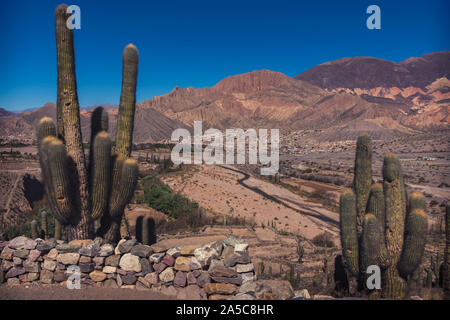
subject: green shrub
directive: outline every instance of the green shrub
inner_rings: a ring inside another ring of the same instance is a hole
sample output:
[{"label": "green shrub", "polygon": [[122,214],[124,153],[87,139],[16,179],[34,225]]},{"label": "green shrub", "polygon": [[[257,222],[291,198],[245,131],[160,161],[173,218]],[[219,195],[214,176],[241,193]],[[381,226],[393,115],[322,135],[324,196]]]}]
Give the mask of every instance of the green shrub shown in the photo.
[{"label": "green shrub", "polygon": [[174,218],[178,218],[182,214],[190,212],[198,208],[198,204],[196,202],[192,202],[187,198],[180,194],[173,192],[170,187],[164,184],[152,184],[144,187],[144,200],[149,206]]},{"label": "green shrub", "polygon": [[312,239],[312,243],[317,246],[320,247],[330,247],[328,248],[334,247],[334,244],[333,237],[330,233],[326,232],[324,232],[316,236]]}]

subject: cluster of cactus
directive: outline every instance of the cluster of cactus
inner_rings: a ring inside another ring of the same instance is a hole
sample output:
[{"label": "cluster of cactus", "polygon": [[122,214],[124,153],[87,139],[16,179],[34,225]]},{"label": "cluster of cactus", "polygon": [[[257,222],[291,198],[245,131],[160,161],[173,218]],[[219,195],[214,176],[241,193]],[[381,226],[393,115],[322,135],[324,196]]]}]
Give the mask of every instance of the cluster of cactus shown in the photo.
[{"label": "cluster of cactus", "polygon": [[277,174],[270,176],[270,179],[273,183],[278,184],[280,183],[280,177],[279,173],[275,173]]},{"label": "cluster of cactus", "polygon": [[263,262],[259,262],[257,266],[257,276],[261,278],[264,276],[265,266]]},{"label": "cluster of cactus", "polygon": [[383,184],[377,183],[372,185],[372,171],[371,164],[372,158],[371,141],[368,135],[362,135],[357,139],[353,186],[354,190],[348,189],[343,192],[340,198],[340,224],[342,251],[348,273],[358,281],[358,289],[362,290],[366,283],[366,271],[368,266],[377,265],[382,271],[382,285],[384,297],[392,299],[402,299],[405,294],[405,282],[415,271],[421,262],[425,246],[427,227],[427,217],[425,213],[425,202],[424,197],[421,193],[415,192],[407,199],[401,166],[397,157],[392,152],[385,155],[383,165]]},{"label": "cluster of cactus", "polygon": [[272,228],[276,230],[277,226],[276,225],[276,221],[274,220],[268,220],[267,222],[267,226]]},{"label": "cluster of cactus", "polygon": [[313,287],[316,288],[321,287],[323,282],[323,276],[320,272],[319,268],[316,267],[314,272],[314,276],[312,282]]},{"label": "cluster of cactus", "polygon": [[337,254],[335,258],[334,263],[334,267],[333,278],[335,285],[335,292],[336,296],[340,297],[348,295],[349,291],[349,286],[347,273],[345,265],[343,258],[341,254]]},{"label": "cluster of cactus", "polygon": [[327,286],[331,284],[332,280],[332,273],[329,268],[327,255],[324,256],[323,262],[322,271],[324,275],[326,284]]},{"label": "cluster of cactus", "polygon": [[140,242],[147,245],[151,245],[155,243],[156,243],[156,227],[154,219],[150,217],[139,216],[136,221],[136,239]]},{"label": "cluster of cactus", "polygon": [[294,266],[295,265],[291,264],[290,269],[289,268],[286,272],[285,278],[291,285],[294,290],[298,289],[300,285],[301,278],[300,276],[300,272],[295,272]]},{"label": "cluster of cactus", "polygon": [[[40,218],[40,225],[37,220],[32,220],[30,224],[30,228],[31,236],[34,239],[38,238],[47,239],[50,237],[50,231],[51,225],[48,220],[49,216],[46,210],[44,209],[39,212]],[[54,227],[53,234],[55,239],[60,240],[61,238],[61,226],[58,220],[54,218],[54,224],[53,222]]]},{"label": "cluster of cactus", "polygon": [[430,270],[434,279],[435,279],[435,283],[434,281],[436,287],[441,287],[443,286],[444,268],[444,264],[442,260],[441,253],[438,251],[435,255],[431,255],[430,258]]},{"label": "cluster of cactus", "polygon": [[57,129],[51,118],[45,117],[40,120],[37,133],[40,162],[47,198],[51,211],[60,224],[61,230],[66,240],[92,238],[96,233],[111,242],[117,241],[120,235],[120,226],[125,206],[130,200],[133,194],[137,180],[137,162],[131,157],[132,140],[135,108],[138,56],[137,49],[131,44],[125,47],[123,54],[123,70],[122,87],[115,145],[115,150],[112,150],[112,144],[108,134],[108,114],[101,106],[92,113],[89,161],[87,166],[83,148],[76,80],[73,33],[65,24],[69,16],[66,5],[59,5],[56,10],[57,83]]}]

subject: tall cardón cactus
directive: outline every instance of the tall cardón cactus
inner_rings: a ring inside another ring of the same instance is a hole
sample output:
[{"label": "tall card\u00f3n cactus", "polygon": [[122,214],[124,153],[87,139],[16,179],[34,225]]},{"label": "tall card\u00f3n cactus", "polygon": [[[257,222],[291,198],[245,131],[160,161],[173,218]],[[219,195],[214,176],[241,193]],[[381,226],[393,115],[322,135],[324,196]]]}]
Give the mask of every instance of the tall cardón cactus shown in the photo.
[{"label": "tall card\u00f3n cactus", "polygon": [[370,140],[367,136],[363,136],[358,139],[355,163],[354,192],[350,190],[344,191],[340,199],[340,223],[342,248],[347,270],[355,278],[359,281],[359,289],[364,288],[367,277],[366,272],[368,266],[377,265],[382,270],[382,287],[384,297],[392,299],[402,299],[405,294],[405,283],[414,273],[421,262],[425,246],[427,226],[427,217],[425,213],[425,201],[423,195],[418,192],[411,193],[408,204],[400,163],[397,157],[390,153],[385,155],[383,166],[383,184],[378,183],[371,185],[371,165],[368,161],[371,153]]},{"label": "tall card\u00f3n cactus", "polygon": [[[73,31],[67,28],[66,22],[69,17],[66,5],[59,5],[56,10],[57,77],[57,130],[51,118],[42,118],[38,127],[38,147],[42,172],[48,201],[53,214],[61,225],[61,231],[67,240],[92,238],[96,233],[111,242],[117,241],[119,236],[119,227],[125,207],[132,197],[137,179],[137,162],[131,158],[131,152],[136,95],[138,55],[136,47],[131,44],[125,47],[123,54],[123,80],[116,140],[116,150],[112,151],[112,144],[108,134],[108,114],[102,107],[94,110],[91,122],[91,141],[88,166],[83,149],[75,71],[75,62],[73,40]],[[97,229],[93,226],[101,220],[101,224]]]}]

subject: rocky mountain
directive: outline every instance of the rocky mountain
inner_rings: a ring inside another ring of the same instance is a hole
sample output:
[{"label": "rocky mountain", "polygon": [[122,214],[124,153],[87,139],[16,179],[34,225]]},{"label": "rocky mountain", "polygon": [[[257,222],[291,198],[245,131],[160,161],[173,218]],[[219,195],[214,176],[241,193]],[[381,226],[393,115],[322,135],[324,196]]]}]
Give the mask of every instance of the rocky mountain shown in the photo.
[{"label": "rocky mountain", "polygon": [[[418,58],[410,58],[398,63],[375,58],[367,57],[346,58],[322,64],[302,73],[294,78],[319,86],[332,94],[340,94],[345,93],[358,96],[367,101],[384,105],[389,104],[402,105],[405,115],[400,117],[400,123],[407,127],[421,130],[426,129],[449,128],[450,82],[450,51],[444,51],[424,55]],[[385,119],[379,119],[385,126],[398,118],[389,118]]]},{"label": "rocky mountain", "polygon": [[[202,120],[205,128],[212,127],[221,129],[230,128],[280,128],[282,133],[294,130],[320,129],[317,139],[328,140],[355,139],[362,131],[371,133],[374,138],[383,138],[423,131],[450,129],[449,119],[450,93],[450,51],[434,53],[396,63],[380,59],[367,57],[347,58],[321,64],[293,78],[278,72],[267,70],[260,70],[225,78],[212,87],[199,89],[177,87],[169,93],[138,103],[136,109],[134,142],[140,143],[170,138],[171,133],[174,129],[182,127],[192,128],[194,120]],[[0,137],[4,140],[19,139],[20,141],[34,139],[35,126],[42,116],[55,116],[55,104],[48,103],[39,109],[14,115],[0,117]],[[83,133],[85,141],[89,136],[89,118],[93,107],[81,109]],[[117,116],[117,106],[107,104],[106,107],[110,115],[110,132],[114,135]]]},{"label": "rocky mountain", "polygon": [[[40,119],[45,116],[52,117],[56,123],[56,105],[49,102],[43,106],[32,111],[0,117],[0,142],[4,144],[12,142],[17,143],[31,144],[35,143],[36,138],[35,133],[37,125]],[[144,110],[137,106],[135,117],[135,127],[133,141],[136,143],[153,142],[168,138],[176,128],[185,128],[183,124],[175,120],[171,120],[154,109],[150,110]],[[90,119],[93,108],[84,109],[80,110],[83,141],[88,142],[90,135]],[[109,112],[110,126],[109,132],[112,137],[115,137],[118,109],[113,107],[106,110]]]},{"label": "rocky mountain", "polygon": [[142,107],[148,110],[153,109],[158,110],[169,118],[178,120],[191,127],[194,120],[203,120],[207,126],[219,128],[237,127],[241,128],[275,126],[285,125],[288,120],[299,111],[315,104],[327,95],[326,91],[305,82],[293,79],[281,73],[267,70],[261,70],[240,75],[228,77],[211,88],[198,89],[190,88],[176,88],[168,94],[140,103]]},{"label": "rocky mountain", "polygon": [[436,80],[443,77],[450,78],[450,51],[444,51],[424,55],[417,58],[413,57],[397,63],[377,58],[367,57],[344,58],[339,60],[323,63],[304,72],[295,77],[295,79],[306,81],[322,88],[329,89],[346,88],[353,89],[357,88],[361,89],[388,88],[397,88],[404,89],[409,87],[413,87],[425,90],[427,86]]},{"label": "rocky mountain", "polygon": [[140,103],[146,109],[156,109],[170,118],[178,120],[189,126],[196,120],[203,120],[206,126],[221,128],[237,127],[242,128],[279,128],[284,132],[306,129],[322,129],[322,138],[328,140],[353,139],[363,131],[368,131],[376,138],[383,138],[420,131],[440,129],[449,129],[449,94],[447,78],[434,79],[422,91],[423,95],[414,95],[418,92],[411,89],[405,89],[406,94],[402,95],[402,89],[389,88],[385,89],[397,94],[387,95],[378,95],[368,89],[353,90],[349,88],[329,89],[320,87],[310,81],[291,78],[281,73],[267,70],[261,70],[226,78],[210,88],[197,89],[191,88],[175,88],[171,93]]}]

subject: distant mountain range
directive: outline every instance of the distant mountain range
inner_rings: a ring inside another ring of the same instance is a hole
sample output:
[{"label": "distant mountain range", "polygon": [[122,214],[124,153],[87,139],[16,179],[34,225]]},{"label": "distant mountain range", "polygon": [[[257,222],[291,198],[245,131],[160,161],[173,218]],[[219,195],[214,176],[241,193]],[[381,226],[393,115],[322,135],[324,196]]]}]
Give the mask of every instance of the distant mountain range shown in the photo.
[{"label": "distant mountain range", "polygon": [[14,113],[2,108],[0,108],[0,117],[7,116],[15,114]]},{"label": "distant mountain range", "polygon": [[[171,132],[178,127],[190,128],[195,120],[203,120],[204,127],[229,128],[280,128],[282,132],[305,129],[323,129],[316,139],[325,140],[342,140],[353,139],[363,131],[368,132],[375,138],[383,138],[423,131],[450,129],[449,118],[450,94],[450,51],[434,53],[396,63],[380,59],[367,57],[346,58],[322,64],[291,78],[279,72],[263,70],[227,77],[212,87],[199,89],[177,87],[171,92],[137,104],[134,141],[137,143],[155,141],[170,137]],[[34,139],[35,125],[42,115],[55,116],[55,104],[48,103],[42,107],[30,112],[0,116],[0,136],[3,140],[20,139]],[[94,106],[81,109],[84,141],[89,137],[89,116]],[[104,105],[110,114],[111,129],[114,133],[117,114],[117,105]]]},{"label": "distant mountain range", "polygon": [[402,89],[412,87],[426,90],[426,87],[437,79],[444,77],[450,79],[450,51],[438,52],[424,55],[418,58],[410,58],[401,62],[397,63],[377,58],[367,57],[345,58],[331,62],[327,62],[312,68],[296,76],[295,79],[303,80],[325,89],[331,89],[344,88],[353,89],[357,88],[364,89],[371,89],[379,87],[384,88],[391,88],[396,87]]},{"label": "distant mountain range", "polygon": [[[45,116],[49,116],[56,122],[56,104],[49,102],[43,106],[32,111],[0,117],[0,142],[3,144],[10,142],[32,144],[36,142],[36,127],[40,119]],[[170,136],[171,132],[177,128],[184,128],[185,126],[177,121],[168,118],[155,110],[144,110],[137,108],[135,118],[134,142],[152,142],[162,140]],[[80,111],[83,141],[88,142],[90,135],[90,117],[95,107],[90,108],[84,108]],[[115,137],[118,109],[116,108],[106,108],[109,115],[109,132],[113,138]]]}]

